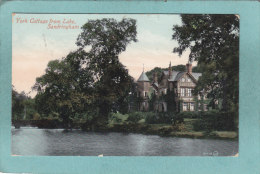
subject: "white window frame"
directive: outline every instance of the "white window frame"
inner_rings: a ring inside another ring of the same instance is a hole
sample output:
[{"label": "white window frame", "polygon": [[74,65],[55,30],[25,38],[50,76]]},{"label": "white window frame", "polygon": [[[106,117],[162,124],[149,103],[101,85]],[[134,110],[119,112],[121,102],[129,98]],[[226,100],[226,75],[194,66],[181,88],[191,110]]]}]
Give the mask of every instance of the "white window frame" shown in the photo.
[{"label": "white window frame", "polygon": [[185,88],[180,88],[181,92],[181,96],[184,97],[185,95]]},{"label": "white window frame", "polygon": [[194,103],[190,103],[190,111],[194,111]]},{"label": "white window frame", "polygon": [[188,103],[184,102],[183,101],[183,105],[182,108],[183,106],[183,111],[187,111],[188,109]]},{"label": "white window frame", "polygon": [[192,89],[191,88],[187,88],[187,96],[192,97]]}]

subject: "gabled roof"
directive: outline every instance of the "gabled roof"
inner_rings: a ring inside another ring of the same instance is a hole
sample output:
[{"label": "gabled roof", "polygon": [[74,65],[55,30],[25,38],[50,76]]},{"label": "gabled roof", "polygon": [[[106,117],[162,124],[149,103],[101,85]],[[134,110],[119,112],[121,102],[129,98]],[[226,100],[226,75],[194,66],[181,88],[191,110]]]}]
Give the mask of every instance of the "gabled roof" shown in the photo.
[{"label": "gabled roof", "polygon": [[[175,81],[176,76],[181,72],[177,71],[174,71],[173,69],[172,74],[172,75],[170,79],[168,80],[171,81]],[[166,75],[169,75],[169,72],[168,71],[164,71],[165,76]]]},{"label": "gabled roof", "polygon": [[174,80],[174,81],[178,81],[186,72],[181,72],[179,73],[178,73],[175,79]]},{"label": "gabled roof", "polygon": [[139,82],[143,81],[146,82],[150,82],[150,81],[147,76],[143,71],[142,73],[138,79],[137,81]]},{"label": "gabled roof", "polygon": [[[174,71],[173,69],[172,73],[172,77],[168,80],[171,81],[177,81],[187,72],[182,72]],[[192,73],[189,75],[192,75],[195,80],[198,81],[199,77],[203,74],[201,73]],[[163,75],[167,75],[170,73],[167,71],[162,72],[165,74]]]}]

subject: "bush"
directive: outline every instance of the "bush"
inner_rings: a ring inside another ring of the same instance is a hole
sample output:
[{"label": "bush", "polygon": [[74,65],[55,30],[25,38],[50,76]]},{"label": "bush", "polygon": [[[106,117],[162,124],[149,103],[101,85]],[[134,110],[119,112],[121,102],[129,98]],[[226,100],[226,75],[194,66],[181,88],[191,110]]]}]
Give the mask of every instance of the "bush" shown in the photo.
[{"label": "bush", "polygon": [[166,112],[156,113],[151,112],[147,113],[145,118],[145,122],[149,124],[164,124],[166,123],[171,124],[173,120],[174,114],[172,113],[164,113]]},{"label": "bush", "polygon": [[148,113],[146,113],[145,122],[146,123],[150,124],[154,124],[157,123],[158,119],[158,117],[156,113],[150,112]]},{"label": "bush", "polygon": [[201,118],[202,116],[202,112],[194,112],[184,111],[186,112],[181,112],[177,114],[178,117],[187,118]]},{"label": "bush", "polygon": [[41,118],[40,114],[36,112],[33,114],[33,120],[40,120]]},{"label": "bush", "polygon": [[182,115],[176,114],[174,116],[173,114],[172,123],[174,125],[181,123],[184,123],[184,117]]},{"label": "bush", "polygon": [[126,121],[128,119],[129,115],[127,114],[115,113],[111,113],[109,116],[109,122],[112,124],[118,123],[122,123]]},{"label": "bush", "polygon": [[172,129],[175,131],[186,131],[186,127],[184,123],[179,123],[181,124],[176,124],[172,126]]},{"label": "bush", "polygon": [[197,120],[194,124],[194,130],[197,131],[199,130],[210,131],[214,130],[219,131],[229,131],[237,129],[235,127],[234,117],[235,119],[235,113],[224,112],[212,111],[206,111],[208,112],[203,112],[202,115],[201,119]]},{"label": "bush", "polygon": [[144,112],[134,112],[130,113],[127,119],[127,121],[129,121],[135,123],[136,123],[140,120],[145,118],[146,117],[146,113]]}]

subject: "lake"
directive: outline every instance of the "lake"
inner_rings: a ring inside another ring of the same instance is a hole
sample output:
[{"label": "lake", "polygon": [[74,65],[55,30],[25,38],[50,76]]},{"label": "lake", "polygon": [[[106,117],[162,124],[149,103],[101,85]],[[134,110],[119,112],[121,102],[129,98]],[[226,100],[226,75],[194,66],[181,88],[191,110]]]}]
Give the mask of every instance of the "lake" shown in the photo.
[{"label": "lake", "polygon": [[97,156],[101,154],[105,156],[213,156],[232,156],[238,153],[238,140],[227,140],[205,139],[180,138],[174,137],[162,137],[155,135],[146,135],[130,133],[120,133],[110,132],[106,133],[94,132],[84,132],[80,130],[75,130],[64,132],[63,129],[42,129],[27,127],[22,127],[19,129],[12,128],[12,155],[45,156]]}]

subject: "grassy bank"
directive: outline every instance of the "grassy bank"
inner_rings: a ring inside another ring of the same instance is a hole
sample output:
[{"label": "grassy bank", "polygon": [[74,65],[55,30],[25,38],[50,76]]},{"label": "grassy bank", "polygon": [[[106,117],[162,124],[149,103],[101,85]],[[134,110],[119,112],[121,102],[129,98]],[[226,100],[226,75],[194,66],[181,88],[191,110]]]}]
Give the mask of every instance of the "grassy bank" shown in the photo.
[{"label": "grassy bank", "polygon": [[[159,115],[159,117],[152,113],[146,113],[137,112],[133,113],[127,114],[114,113],[109,116],[108,124],[99,125],[87,124],[85,120],[72,120],[71,128],[77,129],[81,129],[85,131],[97,131],[114,132],[137,133],[155,135],[175,137],[202,138],[229,139],[238,139],[238,132],[231,129],[225,129],[229,126],[222,126],[223,119],[216,119],[190,118],[186,118],[178,119],[178,122],[171,121],[167,115]],[[64,128],[62,120],[55,118],[57,119],[52,119],[30,120],[17,121],[13,120],[13,125],[17,124],[21,126],[35,126],[39,128],[53,129],[60,128]],[[170,121],[173,124],[169,124]]]},{"label": "grassy bank", "polygon": [[[185,123],[177,127],[169,124],[153,124],[139,123],[137,124],[112,124],[108,125],[106,131],[117,132],[138,133],[150,135],[157,135],[162,136],[177,137],[198,138],[202,138],[223,139],[236,139],[239,137],[238,136],[237,132],[233,131],[209,131],[211,132],[205,131],[195,131],[191,129],[190,128],[191,125]],[[181,127],[181,131],[180,129],[179,127]]]},{"label": "grassy bank", "polygon": [[[106,131],[121,132],[136,133],[156,135],[164,136],[177,137],[200,138],[228,139],[237,139],[238,135],[237,131],[231,130],[220,129],[216,129],[214,122],[207,122],[200,118],[185,118],[180,122],[175,123],[177,124],[171,124],[167,123],[155,124],[147,121],[151,121],[151,119],[147,120],[147,115],[142,117],[142,113],[135,113],[133,118],[139,118],[134,121],[131,115],[115,114],[110,117],[109,123],[107,126]],[[216,122],[215,123],[219,124],[219,120],[212,120]],[[164,118],[160,120],[165,120]]]}]

